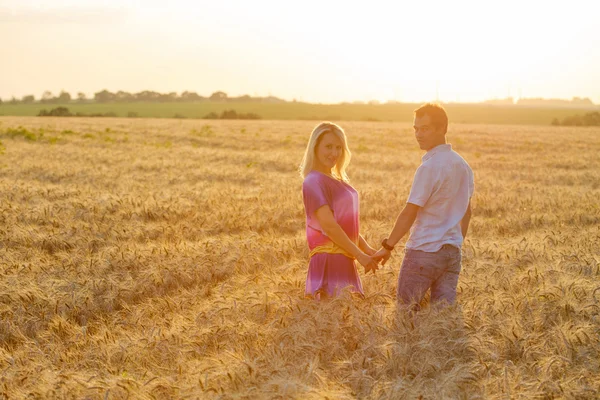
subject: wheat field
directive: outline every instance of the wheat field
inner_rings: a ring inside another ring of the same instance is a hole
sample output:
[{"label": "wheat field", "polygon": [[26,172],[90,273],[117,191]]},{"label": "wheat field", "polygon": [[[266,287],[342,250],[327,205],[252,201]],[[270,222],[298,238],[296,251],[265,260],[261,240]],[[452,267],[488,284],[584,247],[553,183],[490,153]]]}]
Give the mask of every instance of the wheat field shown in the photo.
[{"label": "wheat field", "polygon": [[[220,115],[227,110],[234,110],[239,114],[255,114],[266,120],[313,120],[325,119],[329,120],[364,121],[412,122],[412,111],[421,105],[417,103],[357,104],[316,104],[297,102],[274,103],[218,101],[196,102],[134,102],[80,103],[76,102],[49,104],[40,103],[24,104],[12,104],[5,102],[0,104],[0,116],[37,116],[41,110],[49,111],[57,107],[66,107],[71,113],[96,114],[112,113],[119,117],[127,117],[132,114],[144,118],[189,118],[202,119],[212,112]],[[443,105],[455,122],[474,124],[495,124],[550,125],[555,118],[561,121],[566,118],[600,110],[600,106],[585,108],[506,105],[491,105],[483,103],[448,103]]]},{"label": "wheat field", "polygon": [[[598,398],[600,394],[600,129],[594,128],[538,127],[451,124],[448,139],[474,169],[476,189],[470,231],[463,250],[463,269],[459,281],[457,305],[442,309],[427,307],[413,318],[396,307],[395,286],[403,251],[396,251],[386,266],[373,275],[361,273],[366,299],[346,295],[319,303],[302,296],[308,259],[300,178],[296,170],[315,121],[200,121],[184,120],[0,117],[0,398],[135,399],[258,399],[262,398],[335,399],[416,399]],[[406,198],[422,153],[415,144],[410,123],[341,122],[354,155],[348,172],[361,200],[361,232],[374,247],[387,235]]]}]

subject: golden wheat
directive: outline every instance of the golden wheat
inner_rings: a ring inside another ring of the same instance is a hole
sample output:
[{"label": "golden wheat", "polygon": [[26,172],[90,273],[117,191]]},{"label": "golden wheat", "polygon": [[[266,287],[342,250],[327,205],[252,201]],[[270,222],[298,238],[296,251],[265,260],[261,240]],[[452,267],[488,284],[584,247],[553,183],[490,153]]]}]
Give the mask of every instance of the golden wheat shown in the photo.
[{"label": "golden wheat", "polygon": [[[427,307],[413,319],[397,308],[394,295],[401,251],[375,275],[362,276],[367,299],[359,300],[346,293],[332,301],[318,302],[303,298],[308,253],[304,235],[304,218],[297,167],[314,122],[153,120],[21,118],[1,117],[0,122],[0,236],[0,397],[9,398],[390,398],[597,398],[600,394],[600,154],[600,130],[588,128],[451,125],[449,140],[471,165],[477,178],[473,220],[465,246],[457,306],[441,309]],[[420,155],[408,124],[343,122],[353,153],[349,174],[360,195],[362,232],[374,246],[386,235],[405,201]]]}]

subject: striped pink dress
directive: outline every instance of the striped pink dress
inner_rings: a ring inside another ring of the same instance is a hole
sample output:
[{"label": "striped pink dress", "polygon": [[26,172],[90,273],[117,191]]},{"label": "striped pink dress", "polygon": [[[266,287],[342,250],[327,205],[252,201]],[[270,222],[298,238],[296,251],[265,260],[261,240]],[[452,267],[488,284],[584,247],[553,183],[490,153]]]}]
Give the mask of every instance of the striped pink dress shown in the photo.
[{"label": "striped pink dress", "polygon": [[[354,188],[348,184],[317,171],[313,170],[305,178],[303,185],[303,198],[306,216],[306,235],[310,251],[317,247],[331,243],[330,239],[324,234],[314,212],[324,205],[330,206],[336,221],[352,241],[358,244],[359,232],[359,203],[358,194]],[[306,281],[305,295],[320,298],[320,293],[325,293],[330,296],[334,296],[342,289],[349,286],[353,292],[363,295],[362,286],[354,260],[341,254],[317,253],[310,259]]]}]

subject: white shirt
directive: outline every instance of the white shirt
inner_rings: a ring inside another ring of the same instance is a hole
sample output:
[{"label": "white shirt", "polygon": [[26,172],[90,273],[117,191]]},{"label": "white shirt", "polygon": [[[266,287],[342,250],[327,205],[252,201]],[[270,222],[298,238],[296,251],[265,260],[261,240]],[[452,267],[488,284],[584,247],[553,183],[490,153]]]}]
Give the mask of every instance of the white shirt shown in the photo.
[{"label": "white shirt", "polygon": [[445,243],[461,248],[463,240],[460,222],[465,214],[471,197],[474,191],[474,178],[472,170],[466,161],[457,153],[452,148],[450,144],[442,144],[428,151],[422,158],[422,162],[415,174],[407,202],[421,207],[411,228],[409,238],[406,244],[406,248],[428,252],[437,252]]}]

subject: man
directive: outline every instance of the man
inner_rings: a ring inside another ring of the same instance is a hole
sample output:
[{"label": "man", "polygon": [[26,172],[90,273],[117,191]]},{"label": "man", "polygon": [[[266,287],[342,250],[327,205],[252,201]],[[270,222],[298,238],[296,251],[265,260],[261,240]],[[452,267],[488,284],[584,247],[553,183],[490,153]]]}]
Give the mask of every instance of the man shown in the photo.
[{"label": "man", "polygon": [[426,151],[421,164],[415,173],[409,197],[388,238],[383,240],[382,248],[372,257],[383,260],[383,265],[388,260],[394,247],[410,229],[410,235],[405,247],[405,253],[398,279],[397,296],[399,302],[407,304],[413,302],[420,303],[428,289],[431,289],[431,302],[444,302],[451,304],[455,301],[458,278],[461,268],[461,247],[468,230],[471,214],[470,200],[474,190],[474,182],[473,173],[467,162],[446,143],[446,137],[448,118],[444,108],[440,105],[428,103],[414,111],[414,130],[416,139],[421,149]]}]

